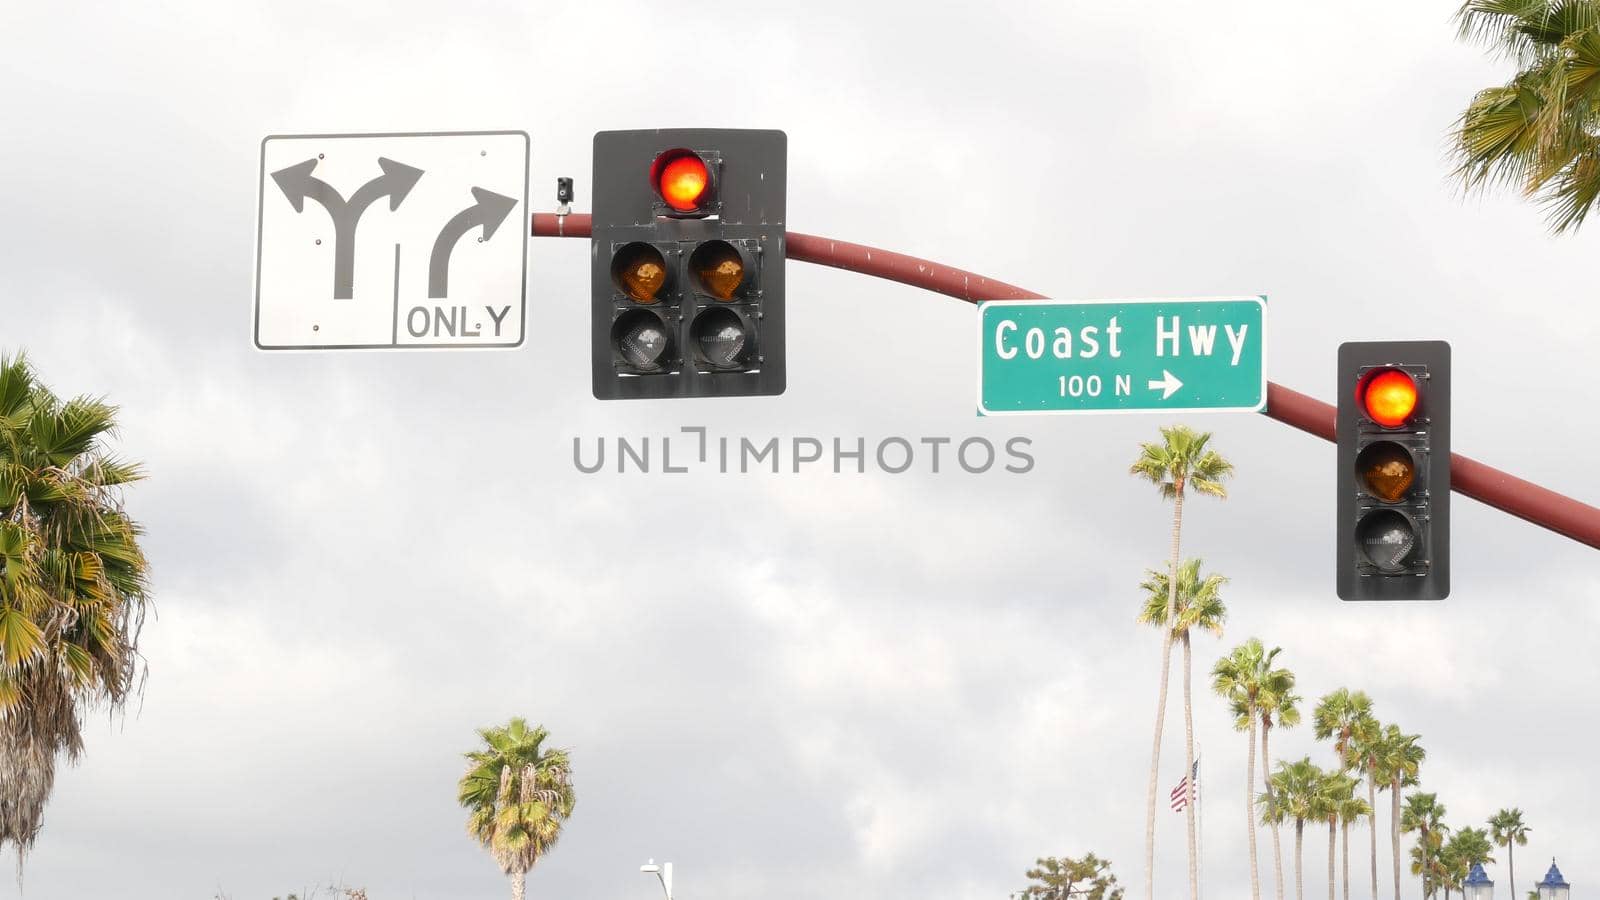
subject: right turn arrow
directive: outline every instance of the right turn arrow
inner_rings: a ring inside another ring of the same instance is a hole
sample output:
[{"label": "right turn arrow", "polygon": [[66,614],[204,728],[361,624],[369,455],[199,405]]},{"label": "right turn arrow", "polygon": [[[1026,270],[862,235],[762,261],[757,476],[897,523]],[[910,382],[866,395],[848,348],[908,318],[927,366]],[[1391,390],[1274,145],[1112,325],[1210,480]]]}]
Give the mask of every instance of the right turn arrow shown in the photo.
[{"label": "right turn arrow", "polygon": [[429,278],[429,298],[447,298],[450,257],[458,240],[475,227],[482,226],[482,241],[490,239],[517,204],[519,200],[476,187],[470,189],[476,201],[474,205],[463,210],[450,219],[438,234],[430,259]]},{"label": "right turn arrow", "polygon": [[1169,371],[1163,369],[1163,378],[1159,380],[1153,379],[1149,380],[1148,387],[1153,390],[1163,390],[1162,400],[1168,399],[1183,386],[1182,382]]}]

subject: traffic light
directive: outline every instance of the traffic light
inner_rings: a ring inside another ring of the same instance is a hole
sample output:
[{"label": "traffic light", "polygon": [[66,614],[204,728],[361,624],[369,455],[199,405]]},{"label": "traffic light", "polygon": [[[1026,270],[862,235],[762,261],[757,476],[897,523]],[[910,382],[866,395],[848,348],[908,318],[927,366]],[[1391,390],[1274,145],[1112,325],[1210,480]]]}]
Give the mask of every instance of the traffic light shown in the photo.
[{"label": "traffic light", "polygon": [[591,353],[593,394],[600,399],[777,395],[785,388],[784,305],[786,134],[773,130],[671,129],[603,132],[595,134],[592,233],[592,308]]},{"label": "traffic light", "polygon": [[1337,454],[1337,592],[1343,600],[1439,600],[1449,595],[1450,424],[1450,346],[1442,341],[1352,342],[1341,345],[1338,355]]}]

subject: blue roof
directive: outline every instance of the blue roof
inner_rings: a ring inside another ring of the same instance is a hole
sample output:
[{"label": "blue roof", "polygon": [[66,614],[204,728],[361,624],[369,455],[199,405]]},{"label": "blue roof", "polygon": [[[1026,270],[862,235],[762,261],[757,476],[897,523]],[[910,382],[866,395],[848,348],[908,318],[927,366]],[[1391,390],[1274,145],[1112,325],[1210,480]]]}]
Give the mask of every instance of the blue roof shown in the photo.
[{"label": "blue roof", "polygon": [[1539,882],[1537,886],[1546,887],[1570,887],[1564,879],[1553,858],[1552,864],[1545,876],[1543,881]]},{"label": "blue roof", "polygon": [[1472,868],[1465,882],[1467,885],[1487,884],[1492,885],[1492,882],[1487,876],[1481,863],[1475,863]]}]

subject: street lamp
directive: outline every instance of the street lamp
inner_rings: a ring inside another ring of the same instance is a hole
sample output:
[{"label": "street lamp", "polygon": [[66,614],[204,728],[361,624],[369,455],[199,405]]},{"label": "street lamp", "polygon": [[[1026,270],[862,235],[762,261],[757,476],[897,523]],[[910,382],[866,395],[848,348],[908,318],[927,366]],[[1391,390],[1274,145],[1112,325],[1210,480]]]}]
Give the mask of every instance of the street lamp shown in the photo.
[{"label": "street lamp", "polygon": [[672,900],[672,890],[673,866],[671,862],[666,862],[657,866],[652,858],[639,868],[642,874],[656,874],[662,886],[667,900]]},{"label": "street lamp", "polygon": [[1553,857],[1552,865],[1542,880],[1536,885],[1538,900],[1570,900],[1570,886],[1564,879]]},{"label": "street lamp", "polygon": [[1464,900],[1493,900],[1493,883],[1487,876],[1481,863],[1475,863],[1463,885]]}]

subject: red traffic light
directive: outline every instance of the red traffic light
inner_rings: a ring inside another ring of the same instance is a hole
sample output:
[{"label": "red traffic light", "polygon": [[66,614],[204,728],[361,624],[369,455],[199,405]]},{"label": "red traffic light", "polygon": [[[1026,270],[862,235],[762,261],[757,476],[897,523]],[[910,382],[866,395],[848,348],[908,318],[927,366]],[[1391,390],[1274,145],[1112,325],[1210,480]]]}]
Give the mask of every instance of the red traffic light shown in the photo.
[{"label": "red traffic light", "polygon": [[709,198],[711,177],[706,161],[692,151],[680,148],[666,151],[658,156],[652,164],[650,174],[651,184],[664,203],[675,212],[690,213],[698,211]]},{"label": "red traffic light", "polygon": [[1363,378],[1358,388],[1357,395],[1361,408],[1372,421],[1386,428],[1394,428],[1405,424],[1415,411],[1418,401],[1418,391],[1416,383],[1412,376],[1400,369],[1385,368],[1373,371]]}]

